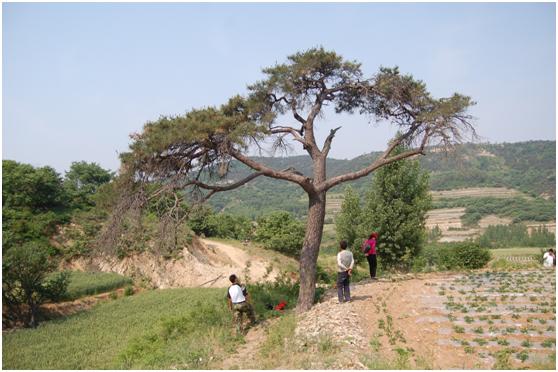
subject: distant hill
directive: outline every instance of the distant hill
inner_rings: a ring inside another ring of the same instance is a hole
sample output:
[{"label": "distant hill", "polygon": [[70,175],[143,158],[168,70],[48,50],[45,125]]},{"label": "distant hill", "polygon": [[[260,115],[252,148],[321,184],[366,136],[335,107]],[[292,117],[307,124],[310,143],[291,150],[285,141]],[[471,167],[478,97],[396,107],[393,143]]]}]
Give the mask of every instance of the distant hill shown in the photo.
[{"label": "distant hill", "polygon": [[[423,168],[430,172],[431,190],[448,190],[472,187],[505,187],[518,190],[532,196],[555,200],[556,141],[529,141],[527,142],[492,144],[465,144],[457,146],[452,153],[432,152],[419,158]],[[261,177],[235,190],[217,194],[209,202],[218,210],[254,217],[278,209],[286,210],[300,216],[306,213],[307,203],[306,196],[298,186],[287,182]],[[277,170],[292,167],[303,174],[312,175],[312,165],[309,156],[295,156],[291,157],[255,157],[255,159]],[[328,159],[327,172],[329,177],[360,169],[369,164],[382,153],[372,152],[350,160]],[[251,172],[247,167],[235,161],[232,165],[228,179],[239,179]],[[372,179],[373,175],[349,183],[359,192],[363,192]],[[343,184],[332,190],[335,193],[342,193],[347,184]]]}]

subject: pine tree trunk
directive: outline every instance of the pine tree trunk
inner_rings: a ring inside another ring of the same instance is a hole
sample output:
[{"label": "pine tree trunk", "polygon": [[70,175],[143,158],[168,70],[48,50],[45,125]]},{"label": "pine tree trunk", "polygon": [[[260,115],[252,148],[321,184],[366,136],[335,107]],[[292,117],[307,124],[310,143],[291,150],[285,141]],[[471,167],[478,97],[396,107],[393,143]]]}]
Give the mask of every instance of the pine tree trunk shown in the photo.
[{"label": "pine tree trunk", "polygon": [[297,312],[303,312],[309,310],[313,304],[315,292],[317,260],[322,237],[325,214],[326,202],[326,192],[309,194],[309,202],[308,217],[304,242],[300,257],[300,288],[297,306]]}]

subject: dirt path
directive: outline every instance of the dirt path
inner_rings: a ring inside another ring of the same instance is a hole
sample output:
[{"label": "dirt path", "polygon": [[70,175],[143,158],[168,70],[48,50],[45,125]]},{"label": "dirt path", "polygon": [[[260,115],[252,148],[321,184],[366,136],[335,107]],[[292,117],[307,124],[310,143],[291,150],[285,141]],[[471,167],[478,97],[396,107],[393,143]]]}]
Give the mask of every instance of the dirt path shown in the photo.
[{"label": "dirt path", "polygon": [[226,357],[219,366],[219,369],[225,370],[240,369],[257,368],[256,361],[260,349],[267,338],[267,332],[266,332],[273,320],[269,320],[261,323],[254,327],[249,329],[248,332],[244,338],[245,343],[234,352]]}]

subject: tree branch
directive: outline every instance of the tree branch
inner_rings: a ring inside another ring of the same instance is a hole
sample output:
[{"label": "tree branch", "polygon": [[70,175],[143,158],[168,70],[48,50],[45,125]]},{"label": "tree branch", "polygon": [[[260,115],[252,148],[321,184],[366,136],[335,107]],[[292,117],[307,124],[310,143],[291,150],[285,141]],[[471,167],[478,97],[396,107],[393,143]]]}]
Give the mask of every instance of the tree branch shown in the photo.
[{"label": "tree branch", "polygon": [[341,126],[330,130],[330,133],[326,139],[322,150],[323,156],[327,157],[331,147],[332,141],[336,133],[341,127]]},{"label": "tree branch", "polygon": [[302,175],[293,173],[292,171],[288,171],[286,170],[280,171],[273,169],[253,160],[246,156],[234,150],[231,150],[230,154],[236,159],[244,164],[268,177],[273,178],[280,179],[292,182],[298,184],[306,190],[315,191],[311,179]]},{"label": "tree branch", "polygon": [[276,127],[271,127],[270,130],[272,134],[278,134],[282,133],[291,134],[295,140],[306,146],[308,145],[305,139],[301,136],[299,131],[291,127],[278,126]]},{"label": "tree branch", "polygon": [[297,104],[295,99],[293,98],[290,103],[291,105],[291,110],[295,119],[300,122],[304,127],[306,123],[306,120],[299,115],[296,106]]},{"label": "tree branch", "polygon": [[183,187],[188,187],[186,186],[194,185],[199,187],[205,189],[217,192],[226,191],[231,190],[237,188],[258,177],[265,174],[262,172],[255,172],[247,177],[232,184],[224,186],[215,185],[211,185],[201,182],[197,180],[190,180],[183,185]]},{"label": "tree branch", "polygon": [[410,135],[411,130],[394,140],[381,156],[370,165],[367,167],[357,171],[334,177],[317,186],[318,191],[326,191],[335,186],[341,183],[358,179],[368,175],[382,166],[419,154],[424,154],[424,150],[430,136],[431,131],[427,128],[424,132],[424,136],[419,147],[417,149],[409,150],[394,156],[390,157],[389,156],[394,149],[405,139]]}]

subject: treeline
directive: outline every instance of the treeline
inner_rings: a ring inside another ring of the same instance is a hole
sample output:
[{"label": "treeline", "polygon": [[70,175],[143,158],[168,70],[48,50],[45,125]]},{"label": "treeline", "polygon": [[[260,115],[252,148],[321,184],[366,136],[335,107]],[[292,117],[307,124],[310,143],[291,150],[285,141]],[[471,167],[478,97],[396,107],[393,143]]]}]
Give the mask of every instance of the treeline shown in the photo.
[{"label": "treeline", "polygon": [[51,167],[35,167],[9,160],[3,160],[2,165],[3,170],[2,183],[2,202],[3,254],[16,246],[31,242],[48,247],[55,253],[56,248],[51,241],[51,237],[57,233],[59,226],[70,222],[72,218],[77,212],[91,210],[96,204],[97,190],[113,178],[113,174],[94,163],[74,162],[63,178]]},{"label": "treeline", "polygon": [[253,240],[261,243],[265,248],[274,250],[286,255],[294,257],[298,256],[304,240],[305,227],[304,223],[294,218],[291,213],[284,211],[274,211],[259,217],[254,221],[242,216],[236,216],[225,213],[215,213],[212,208],[202,206],[192,212],[187,222],[188,225],[196,234],[211,237],[227,238],[239,240]]},{"label": "treeline", "polygon": [[514,224],[510,225],[504,225],[488,226],[484,233],[479,237],[478,242],[481,247],[493,248],[516,247],[550,247],[555,245],[555,234],[551,233],[545,225],[537,228],[534,228],[530,235],[527,228],[524,224]]},{"label": "treeline", "polygon": [[[2,274],[3,326],[17,324],[36,326],[39,320],[39,305],[48,300],[55,301],[64,297],[69,283],[68,273],[50,274],[56,270],[58,260],[61,255],[60,247],[52,238],[59,233],[62,226],[68,225],[79,213],[92,211],[96,203],[94,198],[100,188],[112,179],[113,175],[96,164],[83,162],[74,162],[63,178],[51,167],[35,167],[9,160],[3,160],[2,195],[2,227],[3,231]],[[89,213],[89,219],[104,218],[97,213]],[[95,231],[85,231],[81,234],[95,234]]]},{"label": "treeline", "polygon": [[452,199],[441,199],[434,202],[434,208],[447,208],[466,207],[465,214],[461,219],[465,225],[475,225],[485,216],[493,214],[503,217],[510,217],[516,223],[526,221],[536,221],[543,222],[555,219],[555,211],[556,209],[554,200],[547,200],[540,198],[529,199],[520,197],[506,198],[482,197],[479,198],[467,197]]}]

